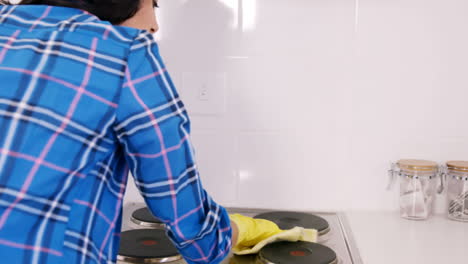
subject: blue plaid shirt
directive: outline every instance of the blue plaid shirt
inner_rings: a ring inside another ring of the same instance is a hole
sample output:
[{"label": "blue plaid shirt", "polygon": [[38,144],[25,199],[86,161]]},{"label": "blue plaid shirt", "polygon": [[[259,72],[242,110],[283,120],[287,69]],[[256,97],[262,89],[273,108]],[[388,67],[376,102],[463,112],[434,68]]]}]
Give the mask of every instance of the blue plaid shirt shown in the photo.
[{"label": "blue plaid shirt", "polygon": [[190,142],[190,123],[186,111],[160,57],[157,45],[152,35],[147,31],[112,25],[82,10],[63,7],[21,5],[17,6],[0,6],[0,263],[116,263],[122,219],[122,203],[129,170],[134,177],[136,184],[154,215],[166,223],[168,234],[188,263],[219,263],[227,254],[231,245],[231,228],[227,212],[209,197],[201,185]]}]

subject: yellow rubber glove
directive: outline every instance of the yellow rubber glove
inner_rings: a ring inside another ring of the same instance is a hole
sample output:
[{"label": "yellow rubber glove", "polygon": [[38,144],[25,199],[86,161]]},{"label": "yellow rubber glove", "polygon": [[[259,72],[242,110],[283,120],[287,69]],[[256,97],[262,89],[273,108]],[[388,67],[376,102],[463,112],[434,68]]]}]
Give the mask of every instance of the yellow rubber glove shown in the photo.
[{"label": "yellow rubber glove", "polygon": [[256,219],[238,214],[231,214],[230,219],[237,225],[239,232],[236,246],[232,248],[240,250],[246,248],[251,247],[257,244],[261,241],[270,237],[277,234],[281,233],[282,231],[276,224],[270,221],[262,219]]},{"label": "yellow rubber glove", "polygon": [[296,227],[290,230],[284,231],[279,228],[276,224],[270,221],[262,219],[256,219],[238,214],[231,214],[230,217],[231,221],[237,225],[239,234],[238,232],[237,244],[232,249],[233,253],[240,255],[257,253],[262,248],[268,244],[278,241],[301,241],[316,242],[318,234],[317,235],[317,230],[309,229],[305,229],[300,227]]}]

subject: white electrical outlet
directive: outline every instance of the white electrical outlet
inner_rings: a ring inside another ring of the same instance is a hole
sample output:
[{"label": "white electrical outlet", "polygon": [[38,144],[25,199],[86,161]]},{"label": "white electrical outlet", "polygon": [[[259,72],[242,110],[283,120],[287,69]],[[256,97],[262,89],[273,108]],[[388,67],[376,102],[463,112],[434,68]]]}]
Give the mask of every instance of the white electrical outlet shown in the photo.
[{"label": "white electrical outlet", "polygon": [[223,115],[226,110],[226,73],[212,72],[182,72],[182,88],[184,92],[184,102],[191,114],[206,115]]},{"label": "white electrical outlet", "polygon": [[210,98],[211,91],[210,91],[207,83],[203,84],[202,83],[199,89],[198,98],[201,101],[208,101],[210,100],[209,96]]}]

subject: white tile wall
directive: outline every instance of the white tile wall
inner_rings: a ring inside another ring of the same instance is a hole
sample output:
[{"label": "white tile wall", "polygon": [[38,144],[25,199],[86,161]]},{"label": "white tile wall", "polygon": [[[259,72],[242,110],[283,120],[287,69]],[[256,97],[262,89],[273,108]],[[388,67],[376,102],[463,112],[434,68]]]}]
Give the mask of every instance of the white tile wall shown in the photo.
[{"label": "white tile wall", "polygon": [[[162,0],[158,13],[162,30],[158,34],[163,56],[189,110],[199,106],[198,98],[190,85],[183,84],[182,78],[187,72],[226,74],[225,94],[225,113],[192,114],[193,138],[204,185],[217,201],[232,206],[292,208],[330,211],[351,209],[372,210],[393,210],[398,208],[396,191],[385,192],[388,164],[400,158],[425,158],[441,162],[450,159],[468,159],[468,59],[468,2],[462,0],[219,0]],[[127,200],[140,199],[133,188],[127,192]],[[442,195],[438,201],[438,210],[444,210]]]}]

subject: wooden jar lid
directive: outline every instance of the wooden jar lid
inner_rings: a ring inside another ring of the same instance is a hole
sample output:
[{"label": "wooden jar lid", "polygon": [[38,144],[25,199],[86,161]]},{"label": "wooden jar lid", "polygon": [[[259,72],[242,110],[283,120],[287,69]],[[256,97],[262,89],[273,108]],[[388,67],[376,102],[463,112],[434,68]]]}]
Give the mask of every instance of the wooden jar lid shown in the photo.
[{"label": "wooden jar lid", "polygon": [[426,160],[406,159],[402,159],[397,162],[398,166],[403,170],[409,171],[422,172],[434,171],[438,169],[438,164],[435,162]]},{"label": "wooden jar lid", "polygon": [[468,161],[448,161],[446,164],[448,169],[453,171],[464,172],[468,172]]}]

